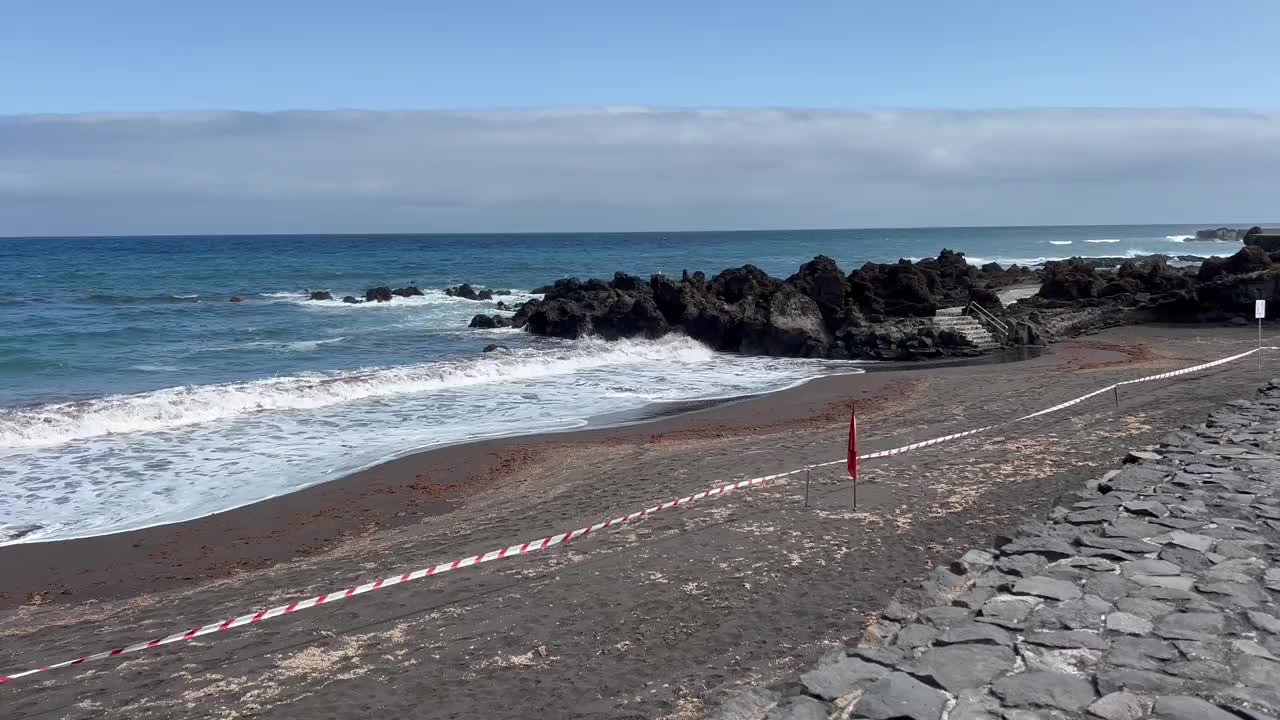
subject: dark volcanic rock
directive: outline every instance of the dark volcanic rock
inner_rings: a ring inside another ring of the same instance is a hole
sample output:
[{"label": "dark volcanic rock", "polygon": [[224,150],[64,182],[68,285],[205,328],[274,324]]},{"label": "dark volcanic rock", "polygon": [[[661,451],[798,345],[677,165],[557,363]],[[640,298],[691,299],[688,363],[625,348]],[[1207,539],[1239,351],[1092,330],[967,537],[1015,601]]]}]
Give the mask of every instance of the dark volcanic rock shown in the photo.
[{"label": "dark volcanic rock", "polygon": [[1062,300],[1077,300],[1096,297],[1104,282],[1096,269],[1082,262],[1077,257],[1068,260],[1047,263],[1044,270],[1045,278],[1038,295],[1046,298]]},{"label": "dark volcanic rock", "polygon": [[393,296],[391,289],[385,286],[373,288],[367,290],[365,296],[365,301],[370,302],[374,301],[379,302],[390,302]]},{"label": "dark volcanic rock", "polygon": [[507,346],[498,344],[490,344],[485,346],[482,350],[482,352],[487,353],[493,352],[504,351],[508,352],[511,350]]},{"label": "dark volcanic rock", "polygon": [[[608,338],[641,336],[654,338],[676,329],[720,351],[800,357],[903,359],[974,355],[980,352],[964,335],[936,326],[930,319],[938,307],[961,306],[972,301],[999,314],[1003,310],[994,288],[1035,277],[1030,269],[989,265],[979,270],[968,263],[962,254],[945,250],[937,257],[918,262],[902,261],[890,264],[867,263],[846,277],[832,258],[819,255],[784,281],[752,265],[727,269],[710,278],[699,272],[683,272],[679,280],[657,274],[647,281],[619,272],[612,281],[564,279],[541,289],[544,298],[526,303],[512,318],[513,325],[537,334],[572,338],[592,333]],[[1024,317],[1011,337],[1043,344],[1042,330]],[[467,297],[466,285],[446,292]]]},{"label": "dark volcanic rock", "polygon": [[459,297],[470,300],[478,300],[487,298],[481,298],[479,293],[468,283],[464,283],[460,285],[446,288],[445,292],[447,296],[454,297]]},{"label": "dark volcanic rock", "polygon": [[406,286],[408,287],[399,288],[392,290],[392,294],[396,296],[402,297],[423,296],[424,294],[422,290],[415,286]]},{"label": "dark volcanic rock", "polygon": [[313,291],[309,293],[309,300],[320,301],[333,300],[333,297],[331,293],[327,291]]},{"label": "dark volcanic rock", "polygon": [[471,320],[469,324],[469,328],[490,329],[508,327],[511,325],[510,319],[504,316],[493,314],[495,315],[476,314]]},{"label": "dark volcanic rock", "polygon": [[358,304],[364,301],[353,296],[349,295],[343,297],[342,300],[343,303],[354,304]]}]

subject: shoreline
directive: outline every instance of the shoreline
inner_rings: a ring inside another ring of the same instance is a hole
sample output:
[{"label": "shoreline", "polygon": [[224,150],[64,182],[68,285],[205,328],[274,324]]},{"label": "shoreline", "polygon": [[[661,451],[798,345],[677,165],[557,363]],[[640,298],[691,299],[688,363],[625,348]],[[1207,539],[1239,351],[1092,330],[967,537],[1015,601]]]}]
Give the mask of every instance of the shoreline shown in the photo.
[{"label": "shoreline", "polygon": [[[991,357],[899,363],[871,372],[819,376],[793,387],[713,404],[708,407],[621,424],[480,440],[415,451],[328,482],[191,520],[90,537],[0,546],[0,576],[22,578],[17,587],[0,587],[0,609],[16,607],[34,598],[53,603],[124,597],[142,587],[161,591],[203,580],[215,580],[322,553],[344,542],[409,526],[453,513],[473,498],[502,486],[526,469],[553,460],[560,452],[753,437],[847,424],[847,402],[856,399],[867,414],[902,401],[918,386],[942,378],[958,378],[1000,367]],[[1013,369],[1056,363],[1075,369],[1140,360],[1119,350],[1085,351],[1086,360],[1053,351],[1007,365]],[[663,500],[659,492],[646,500]]]},{"label": "shoreline", "polygon": [[[710,410],[723,405],[751,400],[790,391],[821,379],[884,372],[923,372],[935,369],[1020,362],[1052,352],[1048,347],[1009,348],[973,357],[948,357],[931,360],[901,361],[851,361],[850,364],[863,363],[850,371],[828,373],[800,379],[781,387],[754,393],[682,400],[656,401],[642,407],[605,413],[583,419],[579,426],[556,430],[543,430],[507,433],[408,449],[375,461],[340,476],[274,495],[189,518],[90,535],[23,541],[20,535],[15,542],[0,543],[0,554],[11,547],[85,541],[117,535],[141,532],[160,527],[198,522],[221,514],[235,512],[258,504],[281,500],[329,483],[342,482],[404,459],[466,445],[549,436],[559,436],[598,430],[617,430],[659,421],[668,418]],[[0,606],[4,600],[0,589]]]},{"label": "shoreline", "polygon": [[[111,578],[126,568],[133,587],[138,580],[155,589],[174,588],[198,578],[213,579],[324,551],[329,545],[373,532],[415,524],[427,517],[447,515],[468,497],[562,446],[595,446],[688,435],[741,436],[772,432],[806,421],[798,415],[786,416],[765,427],[754,422],[755,411],[738,412],[732,407],[798,391],[816,383],[928,368],[922,363],[883,363],[902,367],[891,370],[820,375],[774,390],[744,396],[658,403],[640,409],[617,413],[643,416],[600,425],[601,415],[576,428],[464,441],[414,450],[342,476],[293,491],[194,518],[98,535],[0,545],[0,577],[23,577],[34,590],[0,588],[0,609],[15,607],[34,593],[44,593],[49,602],[118,597],[131,591]],[[686,404],[700,407],[662,410],[661,406]],[[170,567],[187,568],[181,573],[165,572]],[[308,521],[323,518],[323,528]],[[882,383],[872,380],[867,387],[879,387]],[[216,554],[217,562],[205,561]]]}]

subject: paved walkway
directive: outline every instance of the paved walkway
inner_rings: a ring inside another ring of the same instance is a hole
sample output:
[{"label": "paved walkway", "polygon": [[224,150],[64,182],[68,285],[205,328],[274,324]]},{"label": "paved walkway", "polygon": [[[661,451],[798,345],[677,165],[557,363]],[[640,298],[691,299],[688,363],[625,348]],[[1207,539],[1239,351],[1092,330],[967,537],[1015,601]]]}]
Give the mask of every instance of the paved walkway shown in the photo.
[{"label": "paved walkway", "polygon": [[751,689],[733,697],[710,717],[722,720],[825,720],[832,718],[939,720],[1021,720],[1067,718],[1201,720],[1280,718],[1280,381],[1273,381],[1252,401],[1236,401],[1212,413],[1204,425],[1170,433],[1155,451],[1135,451],[1122,469],[1110,471],[1069,505],[1055,508],[1048,523],[1032,523],[994,541],[994,551],[971,550],[954,564],[937,568],[923,586],[898,593],[857,646],[835,651],[789,686]]}]

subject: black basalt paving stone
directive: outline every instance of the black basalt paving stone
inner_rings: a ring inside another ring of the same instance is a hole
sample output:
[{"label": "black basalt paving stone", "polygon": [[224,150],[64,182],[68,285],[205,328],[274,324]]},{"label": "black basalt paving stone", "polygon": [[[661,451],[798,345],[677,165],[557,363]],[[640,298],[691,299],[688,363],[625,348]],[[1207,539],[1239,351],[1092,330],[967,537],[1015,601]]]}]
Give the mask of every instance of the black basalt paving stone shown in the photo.
[{"label": "black basalt paving stone", "polygon": [[1081,546],[1081,556],[1102,558],[1114,562],[1130,561],[1137,558],[1132,554],[1117,550]]},{"label": "black basalt paving stone", "polygon": [[1218,683],[1229,683],[1233,681],[1231,668],[1222,663],[1204,660],[1191,660],[1187,661],[1169,663],[1161,669],[1168,674],[1193,680]]},{"label": "black basalt paving stone", "polygon": [[1098,690],[1104,694],[1120,691],[1127,691],[1142,694],[1169,694],[1181,692],[1187,685],[1187,681],[1154,671],[1133,669],[1109,669],[1098,673],[1096,680]]},{"label": "black basalt paving stone", "polygon": [[1155,619],[1173,612],[1177,609],[1172,604],[1146,598],[1125,597],[1118,599],[1115,603],[1118,610],[1149,619]]},{"label": "black basalt paving stone", "polygon": [[1155,632],[1159,637],[1170,639],[1204,640],[1218,637],[1224,632],[1225,621],[1222,613],[1190,612],[1170,614],[1162,618],[1156,623]]},{"label": "black basalt paving stone", "polygon": [[1078,585],[1074,583],[1042,576],[1036,576],[1022,579],[1014,584],[1012,590],[1014,594],[1035,596],[1053,600],[1063,601],[1080,597],[1082,593]]},{"label": "black basalt paving stone", "polygon": [[1157,670],[1170,661],[1182,658],[1181,654],[1172,643],[1154,638],[1136,638],[1124,637],[1112,640],[1110,649],[1104,657],[1105,663],[1111,666],[1150,670]]},{"label": "black basalt paving stone", "polygon": [[880,679],[867,688],[856,709],[859,716],[873,720],[907,719],[912,720],[939,720],[948,698],[941,692],[902,672],[894,672]]},{"label": "black basalt paving stone", "polygon": [[1019,554],[1002,557],[996,562],[996,567],[1005,573],[1022,577],[1030,577],[1038,574],[1048,564],[1048,560],[1042,556],[1034,554]]},{"label": "black basalt paving stone", "polygon": [[940,606],[926,609],[920,612],[920,617],[936,627],[944,628],[956,623],[968,620],[972,615],[971,611],[964,608],[951,606]]},{"label": "black basalt paving stone", "polygon": [[971,644],[932,648],[905,669],[915,676],[924,678],[954,694],[966,689],[983,686],[1007,672],[1013,667],[1015,656],[1011,648],[995,645],[975,645]]},{"label": "black basalt paving stone", "polygon": [[1212,564],[1204,554],[1194,550],[1174,545],[1169,545],[1161,549],[1157,557],[1162,560],[1170,562],[1182,568],[1186,573],[1198,573],[1208,569]]},{"label": "black basalt paving stone", "polygon": [[1030,631],[1024,637],[1024,641],[1030,644],[1053,648],[1107,650],[1108,642],[1096,633],[1079,630],[1072,631]]},{"label": "black basalt paving stone", "polygon": [[1123,518],[1103,527],[1102,532],[1104,536],[1113,537],[1126,537],[1136,539],[1151,537],[1167,532],[1168,528],[1142,520]]},{"label": "black basalt paving stone", "polygon": [[1007,676],[995,682],[992,688],[994,693],[1008,705],[1015,707],[1043,707],[1054,708],[1068,712],[1077,712],[1093,702],[1097,696],[1091,683],[1077,676],[1050,672],[1028,672]]},{"label": "black basalt paving stone", "polygon": [[1138,591],[1142,586],[1118,575],[1104,574],[1096,574],[1085,581],[1083,588],[1084,592],[1112,602]]},{"label": "black basalt paving stone", "polygon": [[1079,525],[1096,524],[1114,521],[1118,515],[1116,511],[1108,508],[1096,508],[1072,512],[1067,514],[1065,518],[1066,522]]},{"label": "black basalt paving stone", "polygon": [[936,639],[935,644],[939,646],[962,644],[991,644],[1009,646],[1013,644],[1013,637],[1009,632],[990,624],[974,622],[970,621],[952,626]]},{"label": "black basalt paving stone", "polygon": [[1057,537],[1035,536],[1015,540],[1001,548],[1001,551],[1007,555],[1014,555],[1032,553],[1043,556],[1049,560],[1055,560],[1073,556],[1078,552],[1073,547],[1067,540]]},{"label": "black basalt paving stone", "polygon": [[816,669],[802,674],[800,679],[807,692],[826,700],[832,700],[841,696],[853,689],[857,684],[878,679],[888,673],[889,669],[881,665],[846,656],[842,652],[832,657],[825,658]]},{"label": "black basalt paving stone", "polygon": [[929,645],[935,640],[940,633],[939,629],[926,625],[914,623],[901,628],[894,643],[901,647],[910,648],[921,647]]},{"label": "black basalt paving stone", "polygon": [[1240,720],[1238,715],[1227,711],[1216,705],[1197,697],[1182,695],[1168,695],[1157,697],[1152,711],[1156,716],[1165,720]]},{"label": "black basalt paving stone", "polygon": [[1141,554],[1159,552],[1160,546],[1137,539],[1116,537],[1104,537],[1086,534],[1081,536],[1078,541],[1083,546],[1103,549],[1118,550],[1128,553],[1136,553]]},{"label": "black basalt paving stone", "polygon": [[1253,656],[1237,656],[1233,663],[1240,682],[1248,686],[1273,689],[1280,688],[1280,662]]},{"label": "black basalt paving stone", "polygon": [[1197,661],[1224,662],[1227,658],[1227,648],[1223,643],[1216,640],[1206,640],[1202,641],[1190,640],[1178,640],[1173,643],[1187,660]]}]

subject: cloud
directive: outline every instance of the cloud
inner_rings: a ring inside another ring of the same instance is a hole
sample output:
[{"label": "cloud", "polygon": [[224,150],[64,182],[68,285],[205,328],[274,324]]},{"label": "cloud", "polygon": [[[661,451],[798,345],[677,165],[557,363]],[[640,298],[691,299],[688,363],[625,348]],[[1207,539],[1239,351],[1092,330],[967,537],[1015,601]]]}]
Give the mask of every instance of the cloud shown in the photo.
[{"label": "cloud", "polygon": [[1055,109],[990,111],[590,108],[478,112],[238,112],[0,116],[0,235],[279,232],[396,232],[604,230],[1223,221],[1280,217],[1273,192],[1280,177],[1280,111]]}]

